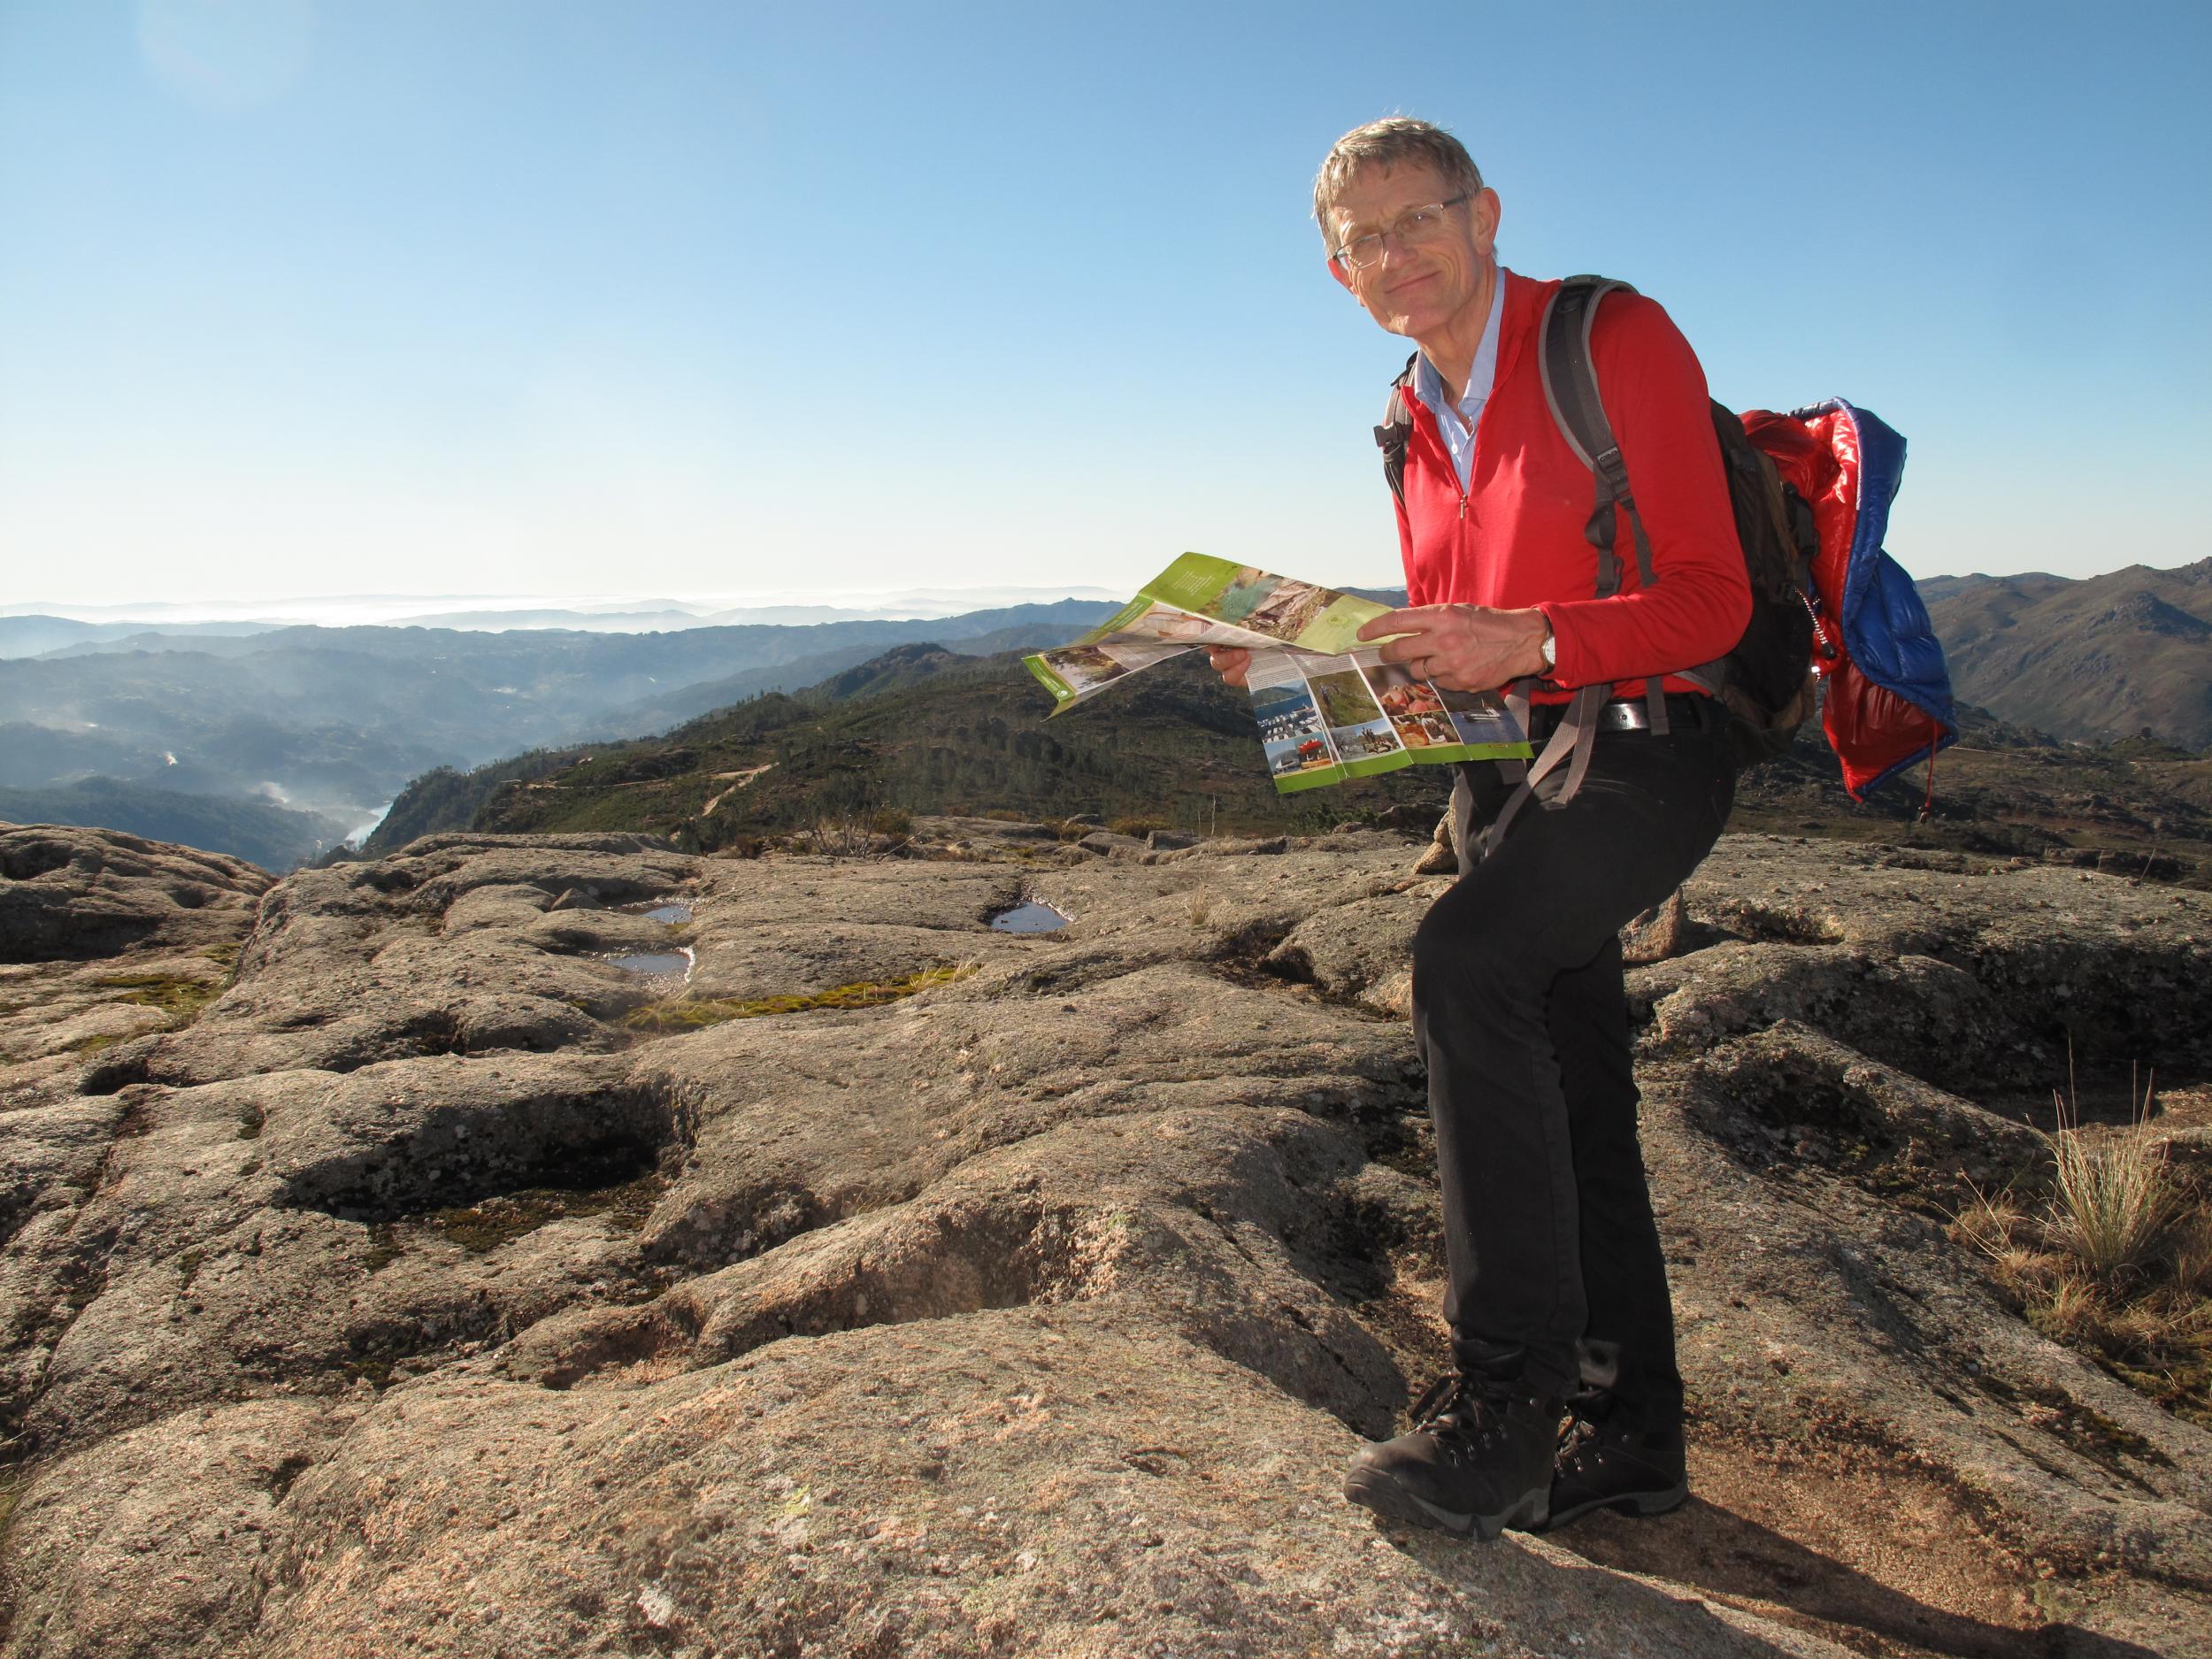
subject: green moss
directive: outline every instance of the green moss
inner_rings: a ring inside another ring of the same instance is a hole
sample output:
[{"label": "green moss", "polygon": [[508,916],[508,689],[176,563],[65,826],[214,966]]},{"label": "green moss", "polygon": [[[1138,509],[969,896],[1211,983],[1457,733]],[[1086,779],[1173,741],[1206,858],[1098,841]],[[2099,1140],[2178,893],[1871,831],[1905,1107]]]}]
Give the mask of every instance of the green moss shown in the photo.
[{"label": "green moss", "polygon": [[126,1040],[126,1035],[115,1033],[101,1033],[77,1039],[65,1046],[65,1052],[80,1055],[93,1055]]},{"label": "green moss", "polygon": [[184,1252],[177,1258],[177,1264],[181,1280],[180,1290],[189,1290],[207,1256],[204,1248],[194,1248]]},{"label": "green moss", "polygon": [[128,1004],[156,1008],[170,1015],[173,1030],[188,1023],[221,995],[222,987],[219,983],[161,975],[123,975],[95,980],[99,987],[123,990],[125,995],[113,1000]]},{"label": "green moss", "polygon": [[227,971],[234,970],[242,950],[243,941],[235,941],[206,947],[201,953],[204,957]]},{"label": "green moss", "polygon": [[485,1254],[558,1219],[603,1215],[626,1232],[641,1228],[668,1182],[656,1171],[619,1185],[587,1191],[556,1188],[529,1188],[488,1199],[471,1207],[440,1210],[425,1218],[425,1226],[472,1254]]},{"label": "green moss", "polygon": [[835,1009],[853,1009],[879,1006],[963,978],[975,971],[972,966],[933,968],[891,981],[849,983],[818,992],[785,994],[752,1000],[684,998],[646,1005],[632,1010],[622,1022],[630,1029],[641,1032],[680,1032],[737,1019]]}]

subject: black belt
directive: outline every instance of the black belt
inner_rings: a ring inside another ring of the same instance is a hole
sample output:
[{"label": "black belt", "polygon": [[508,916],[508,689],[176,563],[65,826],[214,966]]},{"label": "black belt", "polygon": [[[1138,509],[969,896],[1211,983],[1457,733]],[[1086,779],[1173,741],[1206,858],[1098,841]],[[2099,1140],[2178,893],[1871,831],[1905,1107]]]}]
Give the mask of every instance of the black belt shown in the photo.
[{"label": "black belt", "polygon": [[[1642,731],[1650,729],[1649,710],[1645,696],[1611,700],[1599,707],[1595,726],[1598,733]],[[1671,727],[1679,721],[1692,729],[1706,729],[1717,711],[1710,697],[1693,693],[1670,693],[1664,697]],[[1571,705],[1564,702],[1532,704],[1529,716],[1529,741],[1540,747],[1550,737]]]}]

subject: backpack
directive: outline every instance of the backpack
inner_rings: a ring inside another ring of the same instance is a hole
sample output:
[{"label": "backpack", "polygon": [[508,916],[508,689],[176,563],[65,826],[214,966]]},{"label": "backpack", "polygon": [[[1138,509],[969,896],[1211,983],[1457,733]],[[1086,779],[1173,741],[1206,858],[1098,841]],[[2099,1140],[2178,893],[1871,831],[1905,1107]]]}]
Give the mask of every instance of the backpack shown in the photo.
[{"label": "backpack", "polygon": [[[1730,713],[1726,734],[1739,768],[1782,754],[1816,705],[1855,800],[1925,756],[1932,776],[1935,753],[1957,738],[1947,669],[1916,590],[1879,545],[1903,457],[1903,440],[1870,413],[1833,399],[1781,417],[1756,410],[1740,418],[1717,403],[1710,404],[1754,606],[1742,639],[1717,661],[1674,671],[1710,692]],[[1564,280],[1548,302],[1539,332],[1539,365],[1547,402],[1563,438],[1593,473],[1595,498],[1585,534],[1598,551],[1598,597],[1618,592],[1621,564],[1615,548],[1617,508],[1628,519],[1641,583],[1655,580],[1649,548],[1599,392],[1589,343],[1598,303],[1624,283],[1587,274]],[[1540,780],[1563,762],[1571,769],[1553,804],[1563,804],[1579,786],[1609,685],[1581,687],[1557,730],[1492,827],[1493,845]],[[1414,363],[1394,383],[1384,424],[1375,429],[1387,480],[1401,506],[1411,418],[1403,396]],[[1650,729],[1667,730],[1663,691],[1656,675],[1646,681]],[[1525,708],[1531,682],[1523,682],[1508,700]]]},{"label": "backpack", "polygon": [[[1725,733],[1739,769],[1786,752],[1816,702],[1819,665],[1833,664],[1838,649],[1822,622],[1813,567],[1821,548],[1811,509],[1793,488],[1782,481],[1774,462],[1752,443],[1739,416],[1715,401],[1709,407],[1722,457],[1752,600],[1752,612],[1741,640],[1722,658],[1677,672],[1721,701],[1730,715]],[[1540,368],[1547,402],[1563,437],[1594,477],[1596,495],[1586,534],[1607,560],[1617,504],[1629,516],[1643,583],[1654,580],[1647,543],[1629,488],[1626,468],[1601,401],[1590,343],[1598,303],[1612,290],[1634,291],[1624,283],[1583,275],[1563,280],[1549,302],[1539,330]]]}]

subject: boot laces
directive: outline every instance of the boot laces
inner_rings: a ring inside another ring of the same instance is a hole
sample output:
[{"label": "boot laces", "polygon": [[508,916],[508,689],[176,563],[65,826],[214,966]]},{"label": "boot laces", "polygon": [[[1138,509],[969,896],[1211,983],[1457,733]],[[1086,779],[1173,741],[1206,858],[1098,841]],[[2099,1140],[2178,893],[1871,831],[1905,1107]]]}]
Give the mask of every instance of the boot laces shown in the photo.
[{"label": "boot laces", "polygon": [[1494,1435],[1502,1424],[1508,1393],[1502,1386],[1487,1379],[1470,1376],[1455,1368],[1440,1375],[1414,1403],[1410,1414],[1416,1432],[1426,1432],[1448,1445],[1458,1441],[1484,1442]]},{"label": "boot laces", "polygon": [[1567,1396],[1567,1415],[1560,1430],[1557,1445],[1558,1456],[1563,1462],[1601,1437],[1604,1420],[1610,1415],[1612,1401],[1609,1392],[1602,1389],[1583,1389]]}]

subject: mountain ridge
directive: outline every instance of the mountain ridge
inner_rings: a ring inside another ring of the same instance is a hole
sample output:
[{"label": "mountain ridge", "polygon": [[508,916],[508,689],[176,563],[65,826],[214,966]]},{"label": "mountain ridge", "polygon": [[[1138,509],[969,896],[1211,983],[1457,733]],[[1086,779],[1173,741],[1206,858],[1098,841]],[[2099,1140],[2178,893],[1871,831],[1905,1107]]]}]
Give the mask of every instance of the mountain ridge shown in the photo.
[{"label": "mountain ridge", "polygon": [[2138,564],[2093,578],[2070,579],[2043,573],[1933,578],[1917,584],[1946,654],[1956,695],[2013,721],[2076,741],[2099,741],[2147,734],[2197,750],[2212,749],[2212,557],[2165,570]]}]

